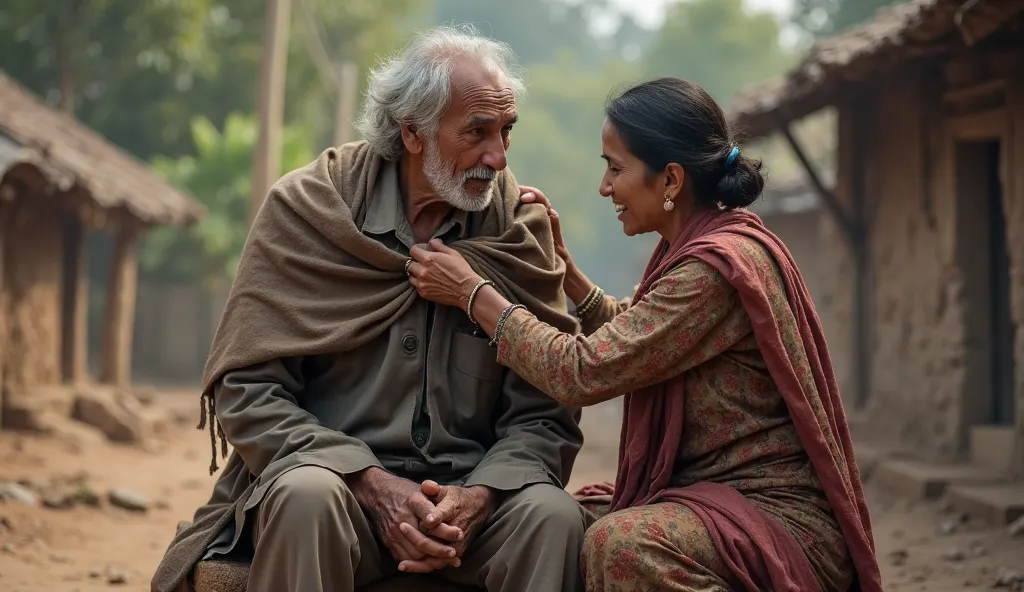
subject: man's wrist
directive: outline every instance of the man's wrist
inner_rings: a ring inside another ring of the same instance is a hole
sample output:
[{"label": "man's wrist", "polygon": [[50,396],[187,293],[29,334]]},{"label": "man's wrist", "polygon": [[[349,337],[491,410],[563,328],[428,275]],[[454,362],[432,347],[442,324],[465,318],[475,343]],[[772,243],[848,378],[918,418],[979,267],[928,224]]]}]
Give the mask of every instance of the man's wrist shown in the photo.
[{"label": "man's wrist", "polygon": [[485,485],[476,485],[465,488],[471,492],[475,499],[479,501],[482,506],[493,504],[497,498],[497,491]]},{"label": "man's wrist", "polygon": [[375,466],[371,466],[353,473],[348,474],[345,479],[350,488],[354,490],[366,487],[373,487],[389,474],[382,468]]}]

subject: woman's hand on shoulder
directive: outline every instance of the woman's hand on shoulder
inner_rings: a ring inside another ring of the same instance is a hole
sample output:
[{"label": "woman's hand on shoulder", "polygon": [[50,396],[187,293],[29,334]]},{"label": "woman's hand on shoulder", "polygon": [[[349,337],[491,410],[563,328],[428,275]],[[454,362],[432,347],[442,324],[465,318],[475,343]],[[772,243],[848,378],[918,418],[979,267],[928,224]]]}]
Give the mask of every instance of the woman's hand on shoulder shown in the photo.
[{"label": "woman's hand on shoulder", "polygon": [[571,261],[571,257],[566,246],[561,232],[559,215],[552,206],[550,201],[545,194],[538,189],[533,187],[520,185],[521,193],[520,198],[523,203],[536,203],[544,206],[547,210],[548,215],[551,224],[556,254],[568,265]]}]

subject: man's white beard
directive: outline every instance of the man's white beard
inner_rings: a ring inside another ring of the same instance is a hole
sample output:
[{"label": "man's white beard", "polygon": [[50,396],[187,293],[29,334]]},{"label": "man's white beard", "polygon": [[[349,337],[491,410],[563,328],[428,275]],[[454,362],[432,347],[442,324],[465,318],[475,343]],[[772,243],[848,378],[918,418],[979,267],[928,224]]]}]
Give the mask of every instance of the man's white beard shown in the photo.
[{"label": "man's white beard", "polygon": [[472,178],[472,174],[476,169],[453,175],[450,171],[454,170],[456,166],[454,162],[444,162],[441,158],[439,148],[435,138],[429,138],[427,142],[426,156],[423,168],[423,172],[431,186],[441,199],[457,209],[470,212],[484,210],[491,204],[496,183],[496,173],[491,179],[482,197],[475,197],[469,194],[465,188],[466,181]]}]

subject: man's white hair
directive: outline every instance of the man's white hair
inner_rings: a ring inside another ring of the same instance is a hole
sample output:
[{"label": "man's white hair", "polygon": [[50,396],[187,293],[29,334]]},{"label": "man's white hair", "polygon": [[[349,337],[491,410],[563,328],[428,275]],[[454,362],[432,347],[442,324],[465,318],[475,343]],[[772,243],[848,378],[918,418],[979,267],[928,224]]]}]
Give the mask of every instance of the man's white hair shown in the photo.
[{"label": "man's white hair", "polygon": [[357,124],[357,129],[376,151],[388,160],[397,160],[404,151],[401,135],[401,125],[410,124],[432,137],[437,131],[441,119],[451,104],[450,78],[455,62],[464,58],[476,59],[481,65],[500,71],[517,97],[525,91],[525,85],[513,52],[508,45],[481,36],[472,25],[440,26],[418,35],[401,51],[369,73],[369,84],[365,106]]}]

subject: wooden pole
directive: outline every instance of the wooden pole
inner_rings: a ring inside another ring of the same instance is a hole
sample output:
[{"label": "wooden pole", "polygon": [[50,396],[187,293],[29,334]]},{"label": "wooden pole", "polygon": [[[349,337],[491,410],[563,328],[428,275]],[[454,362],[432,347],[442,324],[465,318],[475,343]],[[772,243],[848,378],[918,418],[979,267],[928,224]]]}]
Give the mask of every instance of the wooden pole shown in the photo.
[{"label": "wooden pole", "polygon": [[856,222],[838,201],[832,191],[825,186],[816,168],[807,156],[801,144],[792,133],[788,122],[780,122],[779,129],[794,155],[800,163],[804,172],[824,204],[837,223],[842,229],[851,246],[855,245],[861,230]]},{"label": "wooden pole", "polygon": [[335,126],[335,145],[339,146],[354,140],[353,124],[358,98],[358,67],[353,61],[345,61],[338,69],[338,99]]},{"label": "wooden pole", "polygon": [[88,285],[86,263],[86,245],[87,227],[78,212],[66,214],[62,236],[63,240],[62,281],[61,359],[62,379],[67,384],[78,384],[86,380]]},{"label": "wooden pole", "polygon": [[4,376],[5,359],[8,337],[7,305],[5,260],[6,228],[6,218],[7,204],[14,199],[13,189],[0,183],[0,431],[3,431],[3,417],[6,404],[6,388]]},{"label": "wooden pole", "polygon": [[104,383],[119,386],[127,386],[131,380],[131,359],[133,330],[137,290],[137,279],[138,263],[136,249],[138,235],[141,228],[127,225],[119,229],[116,239],[114,258],[108,286],[105,315],[100,381]]},{"label": "wooden pole", "polygon": [[250,220],[254,218],[279,173],[280,165],[280,138],[284,107],[284,98],[291,5],[291,0],[267,0],[266,25],[264,38],[260,85],[258,93],[259,137],[254,158],[252,191],[250,203]]}]

